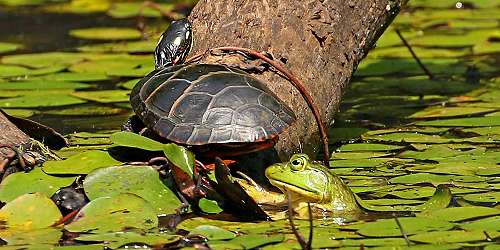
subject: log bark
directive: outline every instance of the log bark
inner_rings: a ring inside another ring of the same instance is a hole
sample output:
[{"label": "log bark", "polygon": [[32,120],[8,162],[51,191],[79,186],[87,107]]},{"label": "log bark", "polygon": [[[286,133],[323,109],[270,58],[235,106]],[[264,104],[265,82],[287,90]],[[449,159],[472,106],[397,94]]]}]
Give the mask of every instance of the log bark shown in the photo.
[{"label": "log bark", "polygon": [[[1,111],[0,114],[0,145],[7,145],[12,147],[17,148],[21,145],[27,144],[31,141],[30,137],[20,130],[11,122],[7,118]],[[10,148],[6,147],[0,147],[0,161],[7,158],[10,154],[14,153]]]},{"label": "log bark", "polygon": [[[193,24],[194,36],[193,53],[201,53],[207,49],[224,46],[233,46],[244,47],[271,53],[273,57],[289,69],[303,82],[315,101],[328,124],[333,123],[333,117],[338,108],[342,94],[359,62],[363,59],[379,37],[397,14],[406,0],[375,0],[371,1],[359,0],[233,0],[201,0],[192,11],[189,17]],[[311,113],[302,97],[285,79],[271,70],[254,75],[260,79],[268,82],[270,88],[295,111],[298,121],[281,136],[276,148],[281,159],[286,159],[293,153],[300,151],[314,155],[320,148],[318,130]],[[209,62],[214,59],[202,59]]]}]

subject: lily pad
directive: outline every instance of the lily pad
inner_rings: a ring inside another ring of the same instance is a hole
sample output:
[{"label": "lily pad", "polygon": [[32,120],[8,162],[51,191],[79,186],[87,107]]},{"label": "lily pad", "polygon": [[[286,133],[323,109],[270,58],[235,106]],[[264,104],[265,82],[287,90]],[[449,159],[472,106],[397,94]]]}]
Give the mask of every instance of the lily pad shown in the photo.
[{"label": "lily pad", "polygon": [[449,183],[451,184],[455,182],[484,182],[488,179],[478,176],[467,176],[445,175],[440,175],[428,173],[417,173],[415,174],[409,174],[392,178],[389,181],[389,183],[398,184],[410,184],[431,183],[435,185]]},{"label": "lily pad", "polygon": [[76,177],[56,177],[45,174],[40,168],[36,168],[29,172],[18,172],[8,175],[0,184],[0,200],[4,202],[9,202],[24,194],[37,192],[44,194],[49,197],[53,195],[59,188],[71,185],[75,181]]},{"label": "lily pad", "polygon": [[72,97],[67,94],[61,93],[52,93],[44,91],[38,93],[34,93],[24,96],[2,99],[0,99],[0,107],[5,108],[29,108],[50,107],[54,107],[70,105],[79,104],[87,102],[78,98]]},{"label": "lily pad", "polygon": [[357,143],[355,144],[346,144],[341,146],[341,147],[337,150],[341,152],[362,151],[389,151],[398,150],[406,147],[403,146],[386,144],[366,143]]},{"label": "lily pad", "polygon": [[447,208],[431,211],[427,211],[417,214],[417,216],[422,217],[444,220],[452,222],[457,222],[477,218],[496,215],[500,215],[500,211],[497,209],[487,207],[473,206],[468,207],[455,207]]},{"label": "lily pad", "polygon": [[102,90],[100,91],[80,91],[74,92],[70,95],[86,100],[93,101],[101,103],[129,102],[129,97],[130,91],[126,90]]},{"label": "lily pad", "polygon": [[247,235],[239,236],[227,242],[233,244],[238,244],[244,248],[245,249],[251,249],[268,244],[276,243],[284,241],[285,239],[284,235],[276,235],[264,237],[260,236],[262,235],[255,234],[251,234]]},{"label": "lily pad", "polygon": [[141,38],[141,34],[138,30],[129,28],[111,27],[98,27],[94,28],[76,29],[71,30],[69,34],[74,37],[82,39],[99,40],[124,40],[137,39]]},{"label": "lily pad", "polygon": [[118,166],[98,169],[90,173],[84,180],[84,190],[89,199],[94,200],[101,197],[114,196],[123,193],[129,193],[137,195],[147,201],[155,210],[157,214],[172,214],[180,207],[181,203],[173,192],[164,185],[160,179],[157,171],[149,166],[139,166],[125,165],[123,166]]},{"label": "lily pad", "polygon": [[411,236],[408,238],[412,241],[427,243],[436,243],[440,244],[461,242],[476,241],[485,240],[487,235],[482,231],[465,231],[454,230],[450,231],[428,232]]},{"label": "lily pad", "polygon": [[[140,2],[134,3],[127,2],[127,3],[123,2],[119,2],[113,4],[111,8],[108,10],[107,14],[115,18],[129,18],[139,16],[141,8],[144,4]],[[149,8],[143,8],[142,15],[146,17],[161,17],[161,13],[158,10]],[[159,7],[164,11],[173,11],[175,6],[173,3],[166,3],[164,4],[159,4]],[[178,14],[178,18],[182,18],[182,15]]]},{"label": "lily pad", "polygon": [[111,135],[110,139],[115,145],[120,146],[128,147],[137,148],[150,151],[163,151],[164,144],[143,136],[131,132],[127,132],[121,131],[123,132],[117,132]]},{"label": "lily pad", "polygon": [[491,191],[486,193],[470,194],[463,196],[464,199],[471,202],[484,203],[496,203],[500,201],[500,192],[496,191],[496,192]]},{"label": "lily pad", "polygon": [[[402,228],[407,235],[411,235],[421,233],[440,230],[441,231],[450,229],[455,225],[449,222],[441,220],[424,218],[418,217],[407,217],[403,218],[398,218]],[[374,222],[369,222],[361,225],[357,232],[362,235],[372,237],[392,237],[401,236],[401,230],[396,223],[395,219],[381,219]]]},{"label": "lily pad", "polygon": [[74,239],[78,241],[91,242],[103,242],[105,246],[106,246],[112,249],[116,249],[120,247],[128,244],[132,244],[137,245],[142,243],[151,246],[159,246],[174,243],[180,239],[180,236],[163,233],[150,233],[136,232],[130,231],[132,232],[118,232],[106,233],[94,234],[82,235]]},{"label": "lily pad", "polygon": [[201,225],[197,227],[190,231],[190,234],[198,234],[202,235],[206,237],[210,240],[228,240],[232,239],[236,237],[236,234],[232,232],[216,226],[208,225]]},{"label": "lily pad", "polygon": [[154,228],[158,226],[158,220],[155,209],[145,200],[133,194],[123,193],[112,197],[101,197],[93,200],[81,209],[70,224],[66,225],[65,229],[71,232],[87,232],[98,233],[115,232],[133,228],[146,230]]},{"label": "lily pad", "polygon": [[2,53],[14,51],[22,47],[22,45],[20,44],[14,43],[0,42],[0,53]]},{"label": "lily pad", "polygon": [[39,53],[27,54],[13,55],[5,56],[1,58],[1,62],[5,64],[21,65],[26,66],[33,68],[44,68],[49,67],[55,65],[69,65],[85,60],[89,55],[82,53],[58,52],[48,52],[46,53]]},{"label": "lily pad", "polygon": [[408,118],[426,118],[449,117],[460,116],[473,115],[482,114],[495,111],[496,109],[487,108],[473,107],[432,107],[413,114]]},{"label": "lily pad", "polygon": [[88,73],[82,72],[84,73],[66,72],[62,72],[58,73],[36,77],[35,79],[39,80],[37,79],[48,81],[61,81],[82,82],[87,82],[102,81],[107,80],[110,78],[104,74],[100,73]]},{"label": "lily pad", "polygon": [[112,43],[108,43],[88,45],[83,46],[76,48],[80,51],[87,52],[117,52],[140,53],[148,53],[146,52],[152,53],[156,46],[156,41],[151,40],[149,41],[136,41],[130,42]]},{"label": "lily pad", "polygon": [[44,171],[49,174],[87,174],[95,169],[117,165],[122,163],[112,158],[107,152],[103,151],[88,151],[70,157],[70,158],[60,161],[48,161],[44,163],[43,168]]},{"label": "lily pad", "polygon": [[421,126],[427,126],[450,127],[477,127],[496,126],[500,126],[500,117],[492,116],[490,117],[473,117],[469,118],[451,119],[439,120],[427,121],[417,122],[416,125]]},{"label": "lily pad", "polygon": [[12,81],[10,82],[6,82],[0,83],[0,90],[17,90],[22,89],[35,90],[58,89],[78,89],[89,88],[90,86],[86,84],[74,82],[56,81]]},{"label": "lily pad", "polygon": [[168,160],[173,164],[181,169],[189,175],[189,176],[193,176],[193,171],[195,163],[195,158],[193,153],[186,149],[186,148],[173,143],[164,144],[163,151]]},{"label": "lily pad", "polygon": [[45,194],[37,193],[32,194],[25,194],[20,196],[8,203],[0,209],[0,221],[5,221],[6,226],[10,228],[23,229],[35,229],[46,228],[54,224],[62,218],[62,216],[59,210],[52,200],[48,198]]},{"label": "lily pad", "polygon": [[199,200],[198,205],[201,210],[206,213],[212,213],[214,214],[222,212],[223,210],[217,203],[216,201],[207,199],[205,198],[203,198]]},{"label": "lily pad", "polygon": [[0,230],[0,238],[6,242],[8,246],[4,246],[1,248],[5,248],[10,246],[14,247],[18,249],[48,249],[53,246],[57,245],[63,233],[62,233],[60,229],[53,228],[31,229],[25,229],[11,228],[13,229]]},{"label": "lily pad", "polygon": [[460,227],[467,230],[493,230],[500,231],[500,216],[492,216],[494,217],[489,217],[469,222],[463,223],[460,224]]}]

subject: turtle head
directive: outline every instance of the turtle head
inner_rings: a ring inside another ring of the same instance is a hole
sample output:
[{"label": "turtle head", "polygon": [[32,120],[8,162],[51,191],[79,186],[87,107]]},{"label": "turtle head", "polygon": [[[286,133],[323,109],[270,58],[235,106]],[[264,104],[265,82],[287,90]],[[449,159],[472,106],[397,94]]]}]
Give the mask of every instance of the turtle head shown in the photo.
[{"label": "turtle head", "polygon": [[189,53],[193,42],[192,36],[192,32],[191,23],[186,19],[181,19],[177,21],[173,21],[166,31],[162,34],[156,47],[154,55],[155,57],[155,65],[156,69],[170,66],[183,63],[183,62]]}]

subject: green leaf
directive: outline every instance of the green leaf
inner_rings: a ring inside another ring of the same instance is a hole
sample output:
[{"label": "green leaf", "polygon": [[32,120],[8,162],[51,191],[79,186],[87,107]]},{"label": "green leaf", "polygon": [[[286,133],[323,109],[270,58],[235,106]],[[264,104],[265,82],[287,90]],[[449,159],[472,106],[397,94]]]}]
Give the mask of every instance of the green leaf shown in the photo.
[{"label": "green leaf", "polygon": [[139,135],[135,133],[122,131],[123,132],[119,132],[113,133],[110,137],[111,141],[118,146],[137,148],[149,151],[164,151],[164,144],[143,136]]},{"label": "green leaf", "polygon": [[101,103],[129,102],[129,97],[130,91],[126,90],[102,90],[100,91],[79,91],[71,93],[72,96],[80,98],[86,100],[93,101]]},{"label": "green leaf", "polygon": [[[141,9],[144,4],[140,2],[134,3],[126,2],[119,2],[113,4],[111,8],[108,10],[107,14],[115,18],[129,18],[138,16]],[[142,15],[146,17],[161,17],[161,13],[157,9],[149,8],[143,8]],[[171,3],[166,3],[164,4],[159,4],[159,7],[164,11],[170,11],[170,12],[174,11],[175,4]],[[182,18],[182,15],[174,12],[174,14],[177,14],[177,18],[173,18],[176,19]]]},{"label": "green leaf", "polygon": [[489,216],[498,215],[500,214],[499,210],[494,208],[475,206],[468,207],[457,207],[445,208],[437,210],[431,211],[424,211],[416,216],[422,217],[444,220],[452,222],[456,222],[478,218]]},{"label": "green leaf", "polygon": [[69,65],[73,64],[77,62],[84,61],[89,55],[82,53],[56,52],[48,52],[46,53],[22,54],[5,56],[1,58],[2,63],[7,64],[21,65],[30,67],[35,68],[42,68],[49,67],[55,65]]},{"label": "green leaf", "polygon": [[90,86],[86,84],[74,82],[54,81],[15,81],[10,82],[4,82],[0,83],[0,90],[18,90],[22,89],[33,90],[60,89],[80,89],[89,88]]},{"label": "green leaf", "polygon": [[57,245],[63,234],[60,229],[53,228],[33,229],[27,229],[9,228],[5,230],[0,230],[0,238],[7,243],[7,246],[2,246],[4,249],[10,246],[14,248],[21,249],[19,248],[28,249],[47,249],[52,246]]},{"label": "green leaf", "polygon": [[20,44],[14,43],[0,42],[0,53],[2,53],[14,51],[22,47],[22,45]]},{"label": "green leaf", "polygon": [[488,179],[478,176],[467,176],[445,175],[440,175],[428,173],[417,173],[415,174],[409,174],[401,176],[396,177],[389,179],[389,183],[396,184],[410,184],[431,183],[434,185],[443,184],[447,184],[447,183],[451,184],[457,182],[484,182]]},{"label": "green leaf", "polygon": [[87,82],[102,81],[109,80],[109,77],[104,74],[100,73],[85,73],[65,72],[61,72],[59,73],[58,73],[47,75],[31,78],[33,80],[37,79],[35,80],[54,81],[61,81],[82,82]]},{"label": "green leaf", "polygon": [[341,147],[337,150],[342,152],[359,151],[389,151],[398,150],[404,148],[404,146],[392,145],[386,144],[366,143],[358,143],[354,144],[346,144],[341,146]]},{"label": "green leaf", "polygon": [[76,177],[56,177],[45,174],[40,168],[35,168],[29,172],[18,172],[8,175],[0,184],[0,200],[4,202],[9,202],[24,194],[31,193],[35,193],[35,192],[44,194],[49,197],[53,195],[58,189],[71,185],[75,181]]},{"label": "green leaf", "polygon": [[131,42],[109,43],[104,43],[88,45],[83,46],[76,48],[80,51],[87,52],[117,52],[140,53],[152,53],[156,46],[156,40],[149,40],[147,41],[135,41]]},{"label": "green leaf", "polygon": [[22,229],[24,230],[46,228],[54,224],[62,218],[62,216],[56,205],[45,194],[37,193],[32,194],[25,194],[20,196],[8,203],[0,209],[0,221],[5,221],[6,226],[10,228]]},{"label": "green leaf", "polygon": [[[398,218],[401,225],[404,231],[407,235],[411,235],[421,233],[432,231],[445,230],[451,229],[455,225],[451,223],[441,220],[432,219],[417,217],[405,217],[403,218]],[[396,222],[395,219],[381,219],[374,222],[369,222],[361,225],[357,232],[362,235],[372,237],[394,237],[401,236],[401,231]]]},{"label": "green leaf", "polygon": [[159,177],[159,173],[150,166],[142,166],[124,165],[97,169],[89,174],[85,179],[83,184],[86,195],[92,200],[102,197],[113,196],[123,193],[128,193],[137,195],[147,201],[155,210],[157,214],[171,214],[182,205],[181,203],[173,192],[165,186]]},{"label": "green leaf", "polygon": [[482,231],[462,231],[455,230],[451,231],[428,232],[411,236],[408,238],[412,241],[427,243],[441,244],[461,242],[476,241],[486,240],[486,234]]},{"label": "green leaf", "polygon": [[86,102],[86,101],[73,97],[63,93],[52,93],[43,91],[43,92],[34,93],[19,97],[8,98],[4,99],[0,99],[0,107],[5,108],[28,108],[51,107],[55,107],[68,105],[81,104]]},{"label": "green leaf", "polygon": [[141,38],[141,34],[138,30],[129,28],[111,27],[98,27],[94,28],[75,29],[71,30],[69,34],[74,37],[82,39],[101,40],[124,40],[137,39]]},{"label": "green leaf", "polygon": [[471,202],[486,203],[495,203],[500,202],[500,192],[496,191],[491,191],[486,193],[470,194],[463,196],[464,199]]},{"label": "green leaf", "polygon": [[474,115],[482,114],[490,112],[497,110],[497,109],[486,108],[474,107],[431,107],[413,114],[408,118],[427,118],[448,117]]},{"label": "green leaf", "polygon": [[85,235],[81,235],[75,239],[76,241],[91,242],[103,242],[105,246],[113,249],[117,249],[122,246],[129,244],[145,244],[151,246],[160,246],[174,243],[180,240],[180,236],[165,233],[135,232],[113,232],[111,233],[89,234]]},{"label": "green leaf", "polygon": [[438,120],[418,122],[417,121],[416,125],[421,126],[427,126],[450,127],[477,127],[496,126],[500,126],[500,117],[493,116],[491,117],[476,117],[466,118],[454,119]]},{"label": "green leaf", "polygon": [[230,231],[223,229],[222,228],[210,225],[201,225],[197,227],[190,231],[190,234],[198,234],[202,235],[206,237],[210,240],[228,240],[232,239],[236,237],[236,234]]},{"label": "green leaf", "polygon": [[45,162],[42,168],[46,173],[51,174],[87,174],[95,169],[117,165],[122,163],[112,158],[107,152],[103,151],[87,151],[70,157],[67,159],[60,161],[49,161]]},{"label": "green leaf", "polygon": [[492,216],[494,217],[489,217],[469,222],[462,223],[461,222],[460,227],[467,230],[491,230],[500,231],[500,216]]},{"label": "green leaf", "polygon": [[275,235],[264,237],[262,235],[254,234],[251,234],[247,235],[239,236],[229,241],[228,242],[228,243],[241,245],[244,249],[253,249],[263,245],[275,243],[282,242],[285,238],[283,234],[279,235]]},{"label": "green leaf", "polygon": [[181,169],[185,172],[190,176],[192,177],[193,175],[193,171],[195,162],[195,158],[193,153],[189,151],[184,147],[177,145],[173,143],[168,143],[170,144],[165,144],[163,148],[163,151],[168,160],[173,164]]},{"label": "green leaf", "polygon": [[87,232],[98,233],[115,232],[133,228],[146,230],[154,228],[158,226],[158,220],[155,209],[146,201],[134,194],[123,193],[112,197],[101,197],[91,201],[79,211],[74,220],[69,224],[65,226],[65,229],[71,232]]},{"label": "green leaf", "polygon": [[219,213],[223,211],[223,209],[219,207],[218,203],[215,201],[204,198],[202,198],[198,201],[198,205],[201,210],[206,213],[211,213],[215,214]]}]

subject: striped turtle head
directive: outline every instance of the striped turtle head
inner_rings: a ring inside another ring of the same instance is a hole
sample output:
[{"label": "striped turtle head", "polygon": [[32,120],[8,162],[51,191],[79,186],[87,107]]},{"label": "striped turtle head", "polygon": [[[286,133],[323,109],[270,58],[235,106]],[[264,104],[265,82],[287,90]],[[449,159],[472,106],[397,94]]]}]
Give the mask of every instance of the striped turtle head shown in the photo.
[{"label": "striped turtle head", "polygon": [[186,19],[181,19],[177,21],[173,21],[166,31],[162,34],[156,47],[154,55],[155,57],[155,65],[156,69],[166,67],[183,63],[190,51],[193,41],[192,36],[192,32],[191,23]]}]

